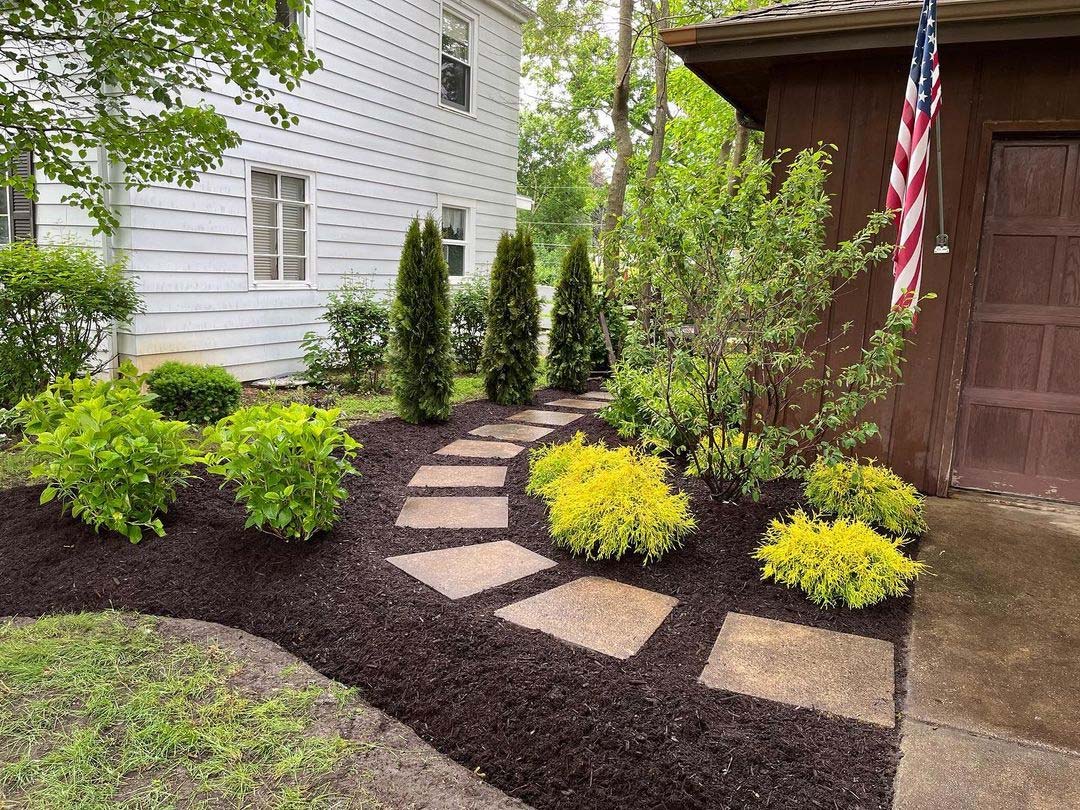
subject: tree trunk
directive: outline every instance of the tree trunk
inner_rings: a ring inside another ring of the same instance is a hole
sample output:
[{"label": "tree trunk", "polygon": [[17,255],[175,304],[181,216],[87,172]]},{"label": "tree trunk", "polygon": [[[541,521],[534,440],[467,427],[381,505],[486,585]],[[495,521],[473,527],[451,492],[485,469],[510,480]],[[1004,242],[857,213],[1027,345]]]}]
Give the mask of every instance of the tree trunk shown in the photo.
[{"label": "tree trunk", "polygon": [[616,153],[605,214],[601,230],[601,237],[604,260],[604,277],[606,290],[611,290],[614,286],[618,273],[620,261],[619,247],[615,232],[619,221],[623,217],[630,161],[633,147],[629,125],[629,99],[633,33],[632,29],[634,0],[620,0],[615,84],[611,117],[616,143]]},{"label": "tree trunk", "polygon": [[[663,157],[667,123],[669,116],[667,93],[668,51],[660,36],[660,30],[669,17],[669,0],[660,0],[659,8],[654,0],[647,0],[653,35],[653,51],[655,82],[655,94],[654,123],[642,194],[644,206],[647,207],[651,197],[652,187]],[[653,292],[650,278],[643,279],[638,315],[638,320],[645,334],[650,335]]]},{"label": "tree trunk", "polygon": [[736,117],[736,129],[730,152],[727,189],[729,193],[734,190],[738,169],[745,157],[749,136],[749,129]]}]

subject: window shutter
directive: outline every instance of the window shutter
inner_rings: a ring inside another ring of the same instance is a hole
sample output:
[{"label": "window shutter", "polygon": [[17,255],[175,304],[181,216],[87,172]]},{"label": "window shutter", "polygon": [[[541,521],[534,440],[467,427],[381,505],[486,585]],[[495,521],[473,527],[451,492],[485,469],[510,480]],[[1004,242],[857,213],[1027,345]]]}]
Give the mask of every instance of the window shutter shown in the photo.
[{"label": "window shutter", "polygon": [[[36,235],[34,222],[35,208],[33,201],[20,191],[15,189],[9,189],[12,230],[12,239],[24,239],[33,241]],[[25,177],[32,177],[33,165],[31,153],[25,151],[14,161],[14,172],[16,176]]]}]

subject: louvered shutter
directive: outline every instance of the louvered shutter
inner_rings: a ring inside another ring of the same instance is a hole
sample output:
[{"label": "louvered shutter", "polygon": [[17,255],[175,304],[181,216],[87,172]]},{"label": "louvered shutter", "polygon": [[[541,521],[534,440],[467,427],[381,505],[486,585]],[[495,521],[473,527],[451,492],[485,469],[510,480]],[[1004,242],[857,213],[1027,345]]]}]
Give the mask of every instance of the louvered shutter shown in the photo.
[{"label": "louvered shutter", "polygon": [[[24,239],[33,241],[36,237],[34,221],[34,203],[20,191],[15,189],[8,189],[13,239]],[[33,165],[31,153],[27,152],[22,154],[15,160],[14,169],[16,176],[25,177],[32,177]]]}]

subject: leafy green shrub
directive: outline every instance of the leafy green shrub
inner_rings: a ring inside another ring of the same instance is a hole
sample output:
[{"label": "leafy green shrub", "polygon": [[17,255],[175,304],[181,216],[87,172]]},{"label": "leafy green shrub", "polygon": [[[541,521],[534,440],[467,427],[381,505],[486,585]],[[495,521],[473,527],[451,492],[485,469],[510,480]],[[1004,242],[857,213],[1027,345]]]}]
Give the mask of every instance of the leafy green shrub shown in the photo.
[{"label": "leafy green shrub", "polygon": [[155,396],[154,407],[168,417],[199,424],[215,422],[233,412],[240,404],[243,386],[221,366],[199,365],[170,361],[155,368],[146,378],[146,386]]},{"label": "leafy green shrub", "polygon": [[529,491],[544,498],[550,509],[550,529],[555,544],[592,559],[620,559],[627,551],[643,556],[645,564],[658,560],[666,553],[680,546],[684,538],[696,526],[686,493],[673,493],[665,479],[670,467],[659,458],[642,454],[630,448],[609,449],[601,445],[587,445],[579,433],[571,442],[542,449],[531,456]]},{"label": "leafy green shrub", "polygon": [[800,510],[789,521],[774,520],[753,556],[764,563],[761,576],[786,586],[800,588],[818,606],[828,608],[841,604],[851,608],[861,608],[875,604],[890,596],[899,596],[907,592],[908,584],[926,570],[925,564],[911,559],[901,552],[902,540],[889,540],[862,522],[841,519],[834,522],[812,519]]},{"label": "leafy green shrub", "polygon": [[848,459],[831,464],[819,459],[808,472],[805,493],[810,504],[820,513],[863,522],[896,535],[919,535],[927,530],[922,496],[913,487],[887,468],[871,463],[863,464]]},{"label": "leafy green shrub", "polygon": [[491,288],[487,329],[484,340],[481,367],[485,376],[485,389],[489,398],[499,404],[524,404],[531,400],[538,373],[539,357],[537,346],[540,310],[535,281],[535,255],[528,231],[520,229],[514,234],[502,233],[491,273]]},{"label": "leafy green shrub", "polygon": [[409,422],[444,421],[450,417],[453,386],[453,368],[450,343],[448,268],[443,257],[440,229],[429,215],[422,228],[418,220],[414,220],[408,230],[403,248],[396,285],[396,297],[391,310],[390,362],[395,396],[401,417]]},{"label": "leafy green shrub", "polygon": [[176,497],[176,490],[190,477],[189,468],[198,459],[186,441],[187,423],[163,420],[160,414],[144,406],[148,399],[129,380],[116,384],[63,380],[58,390],[48,389],[33,402],[25,401],[19,408],[29,415],[26,433],[29,441],[28,451],[34,462],[32,475],[47,482],[40,499],[43,504],[59,497],[66,511],[99,531],[102,527],[116,531],[137,544],[148,529],[160,537],[165,533],[159,516]]},{"label": "leafy green shrub", "polygon": [[24,431],[28,436],[54,430],[75,405],[96,397],[105,397],[108,402],[121,399],[126,403],[147,406],[154,400],[153,396],[141,393],[143,380],[136,368],[130,361],[126,361],[120,368],[116,377],[112,379],[98,379],[88,376],[78,377],[62,376],[33,398],[25,398],[15,407],[25,422]]},{"label": "leafy green shrub", "polygon": [[132,279],[126,275],[122,263],[104,264],[94,250],[69,245],[39,246],[22,240],[0,247],[0,406],[12,406],[23,397],[36,395],[60,376],[99,372],[111,359],[97,356],[113,323],[127,321],[140,310],[141,304]]},{"label": "leafy green shrub", "polygon": [[25,424],[26,418],[24,414],[15,408],[0,408],[0,448],[20,434]]},{"label": "leafy green shrub", "polygon": [[389,304],[381,299],[363,282],[347,280],[340,289],[329,294],[326,310],[321,317],[329,326],[327,337],[321,337],[312,331],[305,334],[302,344],[307,369],[306,376],[313,385],[324,386],[339,384],[345,389],[354,391],[379,389],[379,377],[383,365],[389,330]]},{"label": "leafy green shrub", "polygon": [[592,286],[592,274],[588,253],[588,243],[584,237],[579,237],[572,244],[566,256],[555,291],[552,309],[552,325],[549,337],[550,347],[548,358],[548,383],[553,387],[579,392],[585,391],[588,377],[593,368],[591,356],[596,327],[596,314]]},{"label": "leafy green shrub", "polygon": [[348,494],[342,483],[346,475],[358,473],[351,463],[361,446],[338,425],[339,411],[318,409],[298,403],[285,405],[274,404],[245,407],[204,430],[207,471],[222,476],[227,484],[235,485],[237,500],[245,505],[248,515],[244,528],[255,527],[279,537],[307,541],[317,532],[332,528],[338,520],[337,507]]},{"label": "leafy green shrub", "polygon": [[[599,312],[603,312],[617,362],[620,357],[629,331],[629,323],[622,300],[616,294],[598,294],[596,298],[596,306]],[[610,369],[610,361],[597,314],[591,350],[591,363],[594,368]]]},{"label": "leafy green shrub", "polygon": [[487,315],[490,287],[490,279],[485,276],[473,276],[453,286],[450,303],[450,323],[452,352],[460,370],[469,373],[476,373],[480,365],[488,319]]}]

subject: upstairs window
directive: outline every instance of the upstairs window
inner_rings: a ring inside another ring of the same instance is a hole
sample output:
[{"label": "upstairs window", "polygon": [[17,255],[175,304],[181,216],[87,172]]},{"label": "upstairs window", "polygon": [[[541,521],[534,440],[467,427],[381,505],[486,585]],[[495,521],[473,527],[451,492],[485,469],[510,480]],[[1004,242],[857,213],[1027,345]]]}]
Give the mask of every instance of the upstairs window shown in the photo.
[{"label": "upstairs window", "polygon": [[299,21],[299,16],[297,12],[290,7],[288,0],[275,0],[275,8],[276,22],[283,28],[290,28],[297,25]]},{"label": "upstairs window", "polygon": [[441,100],[444,105],[466,112],[471,112],[473,49],[472,43],[473,23],[465,17],[444,8],[442,14],[441,59]]},{"label": "upstairs window", "polygon": [[443,206],[441,213],[443,251],[449,270],[449,276],[463,276],[465,272],[469,233],[469,222],[468,209],[448,206]]},{"label": "upstairs window", "polygon": [[311,225],[311,211],[309,177],[260,169],[254,170],[250,174],[253,278],[256,283],[286,283],[307,282],[310,277],[309,252]]}]

